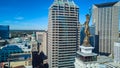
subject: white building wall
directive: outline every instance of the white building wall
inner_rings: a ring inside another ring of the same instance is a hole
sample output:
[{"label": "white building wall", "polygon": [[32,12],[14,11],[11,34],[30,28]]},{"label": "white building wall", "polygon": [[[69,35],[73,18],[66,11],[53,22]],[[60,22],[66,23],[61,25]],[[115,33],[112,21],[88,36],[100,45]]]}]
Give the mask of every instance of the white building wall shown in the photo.
[{"label": "white building wall", "polygon": [[100,65],[98,63],[94,63],[90,62],[89,63],[85,63],[76,58],[75,59],[75,64],[74,62],[75,68],[100,68]]},{"label": "white building wall", "polygon": [[115,63],[119,63],[120,65],[120,42],[114,42],[114,61]]}]

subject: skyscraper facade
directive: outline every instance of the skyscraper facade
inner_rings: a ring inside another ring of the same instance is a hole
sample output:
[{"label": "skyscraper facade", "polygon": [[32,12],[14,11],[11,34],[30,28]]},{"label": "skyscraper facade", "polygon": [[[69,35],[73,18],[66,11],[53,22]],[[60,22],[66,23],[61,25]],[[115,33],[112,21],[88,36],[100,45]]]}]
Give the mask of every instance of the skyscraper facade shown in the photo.
[{"label": "skyscraper facade", "polygon": [[79,21],[79,7],[72,1],[74,0],[55,0],[53,4],[50,6],[49,11],[49,16],[48,33],[48,55],[49,67],[52,68],[74,68],[74,59],[76,55],[77,47],[79,43],[79,27],[78,29]]},{"label": "skyscraper facade", "polygon": [[119,33],[119,26],[118,26],[120,22],[120,3],[119,1],[117,2],[106,3],[100,4],[94,4],[93,7],[93,22],[94,22],[96,26],[95,30],[95,34],[99,36],[99,50],[100,54],[106,54],[113,53],[113,47],[115,40],[116,42],[119,36],[118,31]]},{"label": "skyscraper facade", "polygon": [[5,25],[7,26],[3,25],[0,25],[0,39],[9,39],[9,26]]}]

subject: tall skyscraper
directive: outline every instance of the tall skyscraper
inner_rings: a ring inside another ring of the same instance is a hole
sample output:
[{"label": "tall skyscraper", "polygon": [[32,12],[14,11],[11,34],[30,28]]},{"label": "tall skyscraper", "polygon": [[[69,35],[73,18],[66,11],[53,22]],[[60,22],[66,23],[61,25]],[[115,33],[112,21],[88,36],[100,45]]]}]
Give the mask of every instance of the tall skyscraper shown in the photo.
[{"label": "tall skyscraper", "polygon": [[76,55],[77,45],[78,47],[79,41],[79,34],[78,36],[79,32],[79,27],[78,29],[79,21],[79,7],[75,4],[73,0],[55,0],[53,4],[50,6],[49,11],[49,17],[48,34],[48,59],[50,68],[74,68],[74,59]]},{"label": "tall skyscraper", "polygon": [[0,26],[0,39],[9,39],[9,26],[1,25]]},{"label": "tall skyscraper", "polygon": [[93,22],[94,22],[96,26],[95,31],[96,31],[95,34],[98,35],[99,35],[99,50],[100,54],[106,54],[106,55],[110,53],[113,53],[113,47],[115,40],[116,42],[119,36],[119,32],[118,34],[119,30],[119,26],[118,26],[120,22],[120,3],[119,1],[117,2],[106,3],[100,4],[94,4],[93,7]]}]

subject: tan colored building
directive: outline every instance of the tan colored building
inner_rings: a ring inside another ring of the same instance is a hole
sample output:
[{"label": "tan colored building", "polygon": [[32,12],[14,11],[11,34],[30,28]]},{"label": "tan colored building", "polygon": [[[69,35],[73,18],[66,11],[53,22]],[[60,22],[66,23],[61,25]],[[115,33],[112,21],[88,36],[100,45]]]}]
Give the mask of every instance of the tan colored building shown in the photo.
[{"label": "tan colored building", "polygon": [[45,31],[41,32],[36,32],[36,39],[40,44],[40,45],[39,49],[40,47],[39,52],[43,51],[45,55],[49,54],[47,52],[48,47],[47,49],[47,32]]},{"label": "tan colored building", "polygon": [[[15,68],[21,66],[23,66],[27,68],[28,67],[32,68],[32,65],[31,60],[26,60],[24,61],[12,61],[10,62],[10,66],[11,68]],[[7,62],[3,64],[8,64],[8,62]]]}]

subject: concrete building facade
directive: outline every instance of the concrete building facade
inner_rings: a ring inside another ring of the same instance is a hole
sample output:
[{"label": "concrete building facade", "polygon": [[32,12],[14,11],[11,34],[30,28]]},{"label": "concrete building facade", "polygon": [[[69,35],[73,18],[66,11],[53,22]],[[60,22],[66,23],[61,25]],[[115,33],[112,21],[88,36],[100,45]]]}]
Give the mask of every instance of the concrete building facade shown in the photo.
[{"label": "concrete building facade", "polygon": [[45,55],[48,55],[48,51],[47,42],[47,32],[45,31],[41,32],[36,32],[36,39],[40,44],[40,48],[39,46],[40,50],[39,49],[40,52],[43,51]]},{"label": "concrete building facade", "polygon": [[79,7],[75,4],[73,0],[55,0],[51,6],[50,5],[49,12],[49,16],[48,33],[48,53],[49,51],[48,55],[49,67],[52,68],[74,68],[74,60],[76,59],[74,59],[76,55],[77,47],[79,43],[78,38],[79,40],[79,27],[78,29],[79,21]]},{"label": "concrete building facade", "polygon": [[93,5],[93,14],[92,12],[93,16],[93,24],[94,22],[96,26],[95,30],[95,34],[99,36],[99,50],[100,54],[106,54],[113,53],[113,47],[115,40],[116,42],[119,36],[119,26],[118,26],[120,22],[120,3],[119,1],[117,2],[112,2],[108,3],[96,4]]}]

